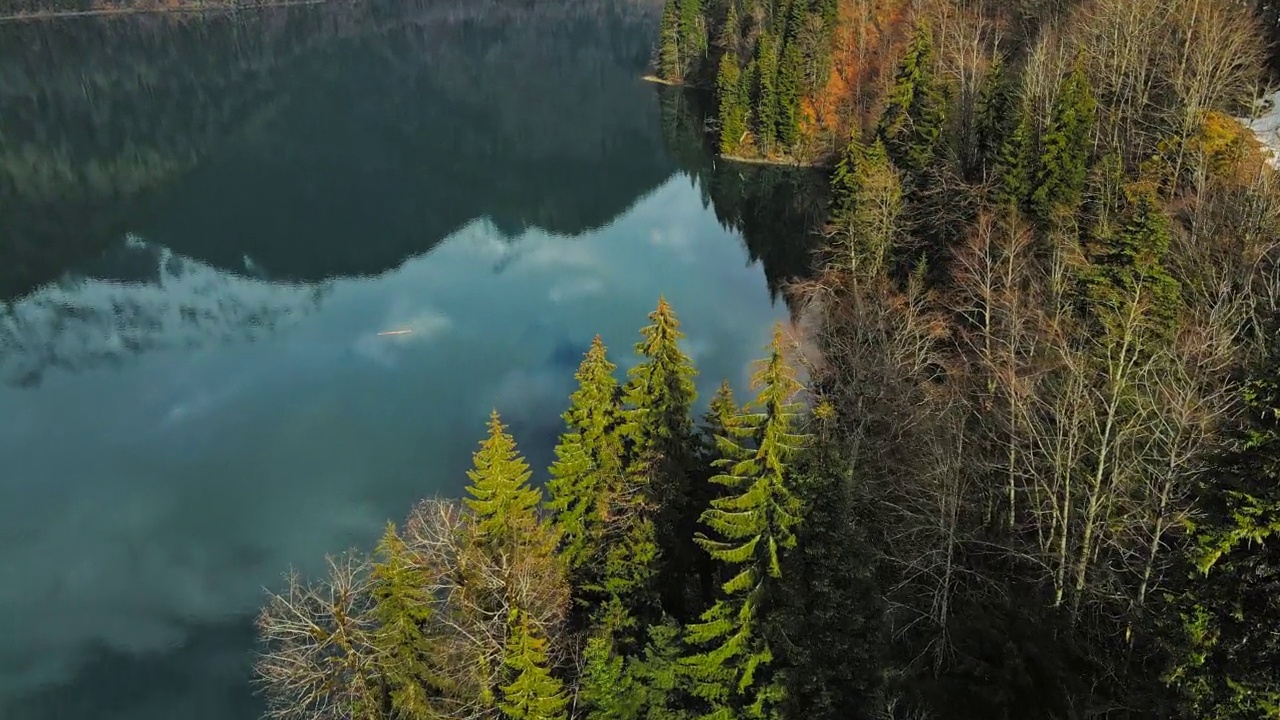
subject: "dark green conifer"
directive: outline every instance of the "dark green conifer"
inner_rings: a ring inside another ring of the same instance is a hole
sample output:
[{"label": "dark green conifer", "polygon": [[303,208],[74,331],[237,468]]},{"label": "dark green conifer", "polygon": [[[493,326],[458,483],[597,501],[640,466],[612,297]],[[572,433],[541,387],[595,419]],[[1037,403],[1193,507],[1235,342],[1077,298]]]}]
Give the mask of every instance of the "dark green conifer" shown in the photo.
[{"label": "dark green conifer", "polygon": [[680,52],[682,75],[687,76],[696,71],[706,57],[708,46],[707,30],[702,7],[702,0],[677,0],[679,4]]},{"label": "dark green conifer", "polygon": [[654,530],[667,566],[663,583],[668,597],[675,593],[692,547],[690,540],[695,519],[690,501],[690,472],[695,467],[696,451],[695,432],[690,413],[696,399],[695,370],[692,363],[678,345],[683,336],[674,312],[664,298],[660,298],[657,309],[648,316],[652,324],[642,329],[642,341],[635,347],[642,360],[629,371],[624,393],[626,406],[623,433],[630,443],[632,461],[627,475],[639,484],[637,496],[653,510]]},{"label": "dark green conifer", "polygon": [[1015,78],[1008,73],[1002,57],[997,56],[984,76],[978,97],[973,164],[966,173],[970,179],[984,181],[994,179],[1001,165],[1005,146],[1016,132],[1021,119],[1021,103]]},{"label": "dark green conifer", "polygon": [[1169,681],[1184,693],[1189,717],[1217,720],[1252,720],[1280,716],[1280,636],[1275,629],[1280,626],[1280,331],[1273,317],[1265,355],[1255,366],[1242,394],[1243,413],[1236,428],[1229,433],[1227,446],[1202,477],[1190,562],[1196,569],[1182,601],[1183,634]]},{"label": "dark green conifer", "polygon": [[503,662],[514,678],[510,683],[501,688],[502,695],[499,708],[508,720],[567,720],[567,700],[561,682],[550,673],[547,651],[547,643],[536,624],[530,621],[526,614],[514,608],[510,614],[508,636]]},{"label": "dark green conifer", "polygon": [[993,187],[992,200],[995,204],[1008,208],[1025,209],[1030,203],[1033,190],[1033,174],[1035,163],[1035,141],[1030,115],[1025,106],[1020,104],[1015,111],[1015,121],[1010,135],[1004,139],[999,148],[995,166],[995,183]]},{"label": "dark green conifer", "polygon": [[808,0],[792,0],[781,55],[778,66],[776,84],[778,140],[787,148],[794,148],[799,138],[801,118],[802,80],[804,58],[800,47],[799,34],[807,15]]},{"label": "dark green conifer", "polygon": [[704,649],[683,661],[693,679],[692,693],[706,703],[703,718],[721,720],[740,717],[776,718],[785,690],[769,668],[775,656],[762,626],[761,607],[772,583],[781,577],[780,554],[795,544],[795,530],[801,509],[787,476],[788,463],[806,439],[794,430],[801,409],[794,399],[801,388],[783,355],[781,329],[776,329],[769,356],[752,379],[759,395],[731,422],[730,436],[720,439],[723,473],[713,479],[735,493],[716,500],[701,518],[715,538],[699,535],[698,543],[733,574],[722,586],[722,598],[687,630],[690,644]]},{"label": "dark green conifer", "polygon": [[1142,303],[1143,329],[1148,338],[1163,337],[1172,330],[1180,307],[1180,286],[1163,265],[1171,240],[1169,222],[1152,183],[1139,181],[1126,188],[1125,208],[1119,228],[1085,247],[1090,263],[1085,276],[1090,304],[1105,329],[1118,337],[1122,330],[1118,323],[1124,322],[1134,301]]},{"label": "dark green conifer", "polygon": [[681,45],[680,32],[679,0],[666,0],[660,22],[659,50],[657,71],[660,78],[673,82],[680,82],[683,77],[680,49]]},{"label": "dark green conifer", "polygon": [[1041,140],[1041,153],[1035,175],[1035,188],[1031,196],[1031,204],[1037,220],[1043,224],[1054,223],[1074,212],[1078,208],[1090,166],[1096,105],[1092,89],[1082,63],[1077,62],[1073,70],[1063,80]]},{"label": "dark green conifer", "polygon": [[771,630],[785,669],[781,677],[786,690],[786,716],[814,720],[868,720],[877,717],[875,701],[883,683],[887,624],[883,600],[876,582],[876,560],[853,494],[858,472],[851,464],[842,439],[831,429],[820,433],[821,439],[797,461],[794,486],[803,503],[803,520],[797,531],[797,545],[784,556],[783,571],[785,578],[771,615]]},{"label": "dark green conifer", "polygon": [[921,21],[917,26],[913,39],[899,62],[894,83],[879,123],[878,132],[892,161],[896,167],[914,177],[919,177],[933,165],[937,156],[945,123],[945,99],[941,85],[936,76],[932,32],[927,22]]},{"label": "dark green conifer", "polygon": [[720,129],[719,136],[719,149],[722,154],[729,155],[736,154],[747,130],[748,112],[747,98],[743,95],[744,84],[738,58],[735,52],[729,51],[722,54],[717,81],[717,99]]},{"label": "dark green conifer", "polygon": [[518,544],[527,532],[538,525],[537,510],[541,500],[541,491],[529,485],[530,468],[518,451],[513,437],[507,433],[498,413],[495,409],[488,424],[488,436],[473,457],[473,468],[466,473],[472,482],[466,489],[471,497],[463,500],[475,514],[476,530],[486,544],[499,549],[508,549]]},{"label": "dark green conifer", "polygon": [[777,141],[778,113],[778,93],[776,87],[778,68],[777,39],[765,31],[758,40],[755,64],[755,136],[759,151],[766,156],[772,152]]},{"label": "dark green conifer", "polygon": [[397,533],[393,524],[388,525],[376,550],[376,561],[373,566],[371,592],[374,603],[372,614],[378,626],[372,641],[377,650],[379,672],[387,689],[389,703],[397,718],[405,720],[433,720],[439,715],[431,703],[431,693],[447,686],[442,677],[433,667],[431,640],[426,631],[433,604],[425,572],[414,560],[413,554]]},{"label": "dark green conifer", "polygon": [[608,494],[614,491],[621,481],[624,448],[618,433],[621,413],[618,383],[614,375],[616,366],[608,360],[605,346],[597,334],[575,374],[579,387],[570,395],[570,406],[562,416],[566,427],[555,450],[556,460],[550,469],[548,509],[554,514],[552,522],[560,537],[561,553],[570,572],[573,586],[578,589],[589,583],[588,578],[599,572],[604,552],[605,518]]}]

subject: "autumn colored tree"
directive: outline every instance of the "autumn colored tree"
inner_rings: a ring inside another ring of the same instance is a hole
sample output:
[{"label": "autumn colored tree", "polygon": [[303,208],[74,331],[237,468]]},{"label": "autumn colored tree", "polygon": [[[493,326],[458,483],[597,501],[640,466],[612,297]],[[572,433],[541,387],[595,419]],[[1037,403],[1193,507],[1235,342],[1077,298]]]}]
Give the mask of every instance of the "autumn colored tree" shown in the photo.
[{"label": "autumn colored tree", "polygon": [[770,349],[770,355],[752,379],[759,393],[731,423],[730,436],[720,439],[722,474],[713,479],[735,493],[716,500],[700,518],[713,536],[699,534],[697,543],[733,574],[722,586],[722,598],[686,631],[688,642],[701,650],[684,658],[693,682],[692,693],[706,704],[703,718],[727,719],[736,717],[777,718],[784,688],[769,670],[775,655],[763,628],[762,608],[772,583],[781,578],[781,552],[795,546],[795,527],[800,519],[800,502],[791,489],[787,465],[806,439],[795,430],[801,407],[794,401],[800,387],[783,355],[781,328],[777,328]]}]

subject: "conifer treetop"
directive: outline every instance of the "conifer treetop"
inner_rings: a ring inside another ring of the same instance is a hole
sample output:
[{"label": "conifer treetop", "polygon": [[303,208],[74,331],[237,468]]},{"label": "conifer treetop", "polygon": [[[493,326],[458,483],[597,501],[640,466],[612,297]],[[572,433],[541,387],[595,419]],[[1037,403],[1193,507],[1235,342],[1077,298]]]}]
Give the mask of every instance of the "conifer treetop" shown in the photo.
[{"label": "conifer treetop", "polygon": [[491,414],[488,426],[488,435],[473,457],[473,468],[466,473],[472,482],[466,489],[470,497],[464,501],[477,515],[477,528],[481,535],[496,541],[512,539],[516,527],[531,527],[537,524],[537,509],[541,499],[541,491],[528,485],[531,474],[530,467],[518,451],[513,437],[507,433],[496,408]]}]

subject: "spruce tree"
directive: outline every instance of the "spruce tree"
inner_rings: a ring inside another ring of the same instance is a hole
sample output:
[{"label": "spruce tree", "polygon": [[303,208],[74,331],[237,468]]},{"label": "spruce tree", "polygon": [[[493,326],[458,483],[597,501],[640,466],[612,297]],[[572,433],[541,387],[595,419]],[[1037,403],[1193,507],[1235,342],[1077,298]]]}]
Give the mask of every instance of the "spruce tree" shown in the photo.
[{"label": "spruce tree", "polygon": [[1274,317],[1269,321],[1269,341],[1264,356],[1256,365],[1242,392],[1242,417],[1202,480],[1193,532],[1196,540],[1188,560],[1196,569],[1182,599],[1183,640],[1176,645],[1175,665],[1168,679],[1184,693],[1190,716],[1215,720],[1252,720],[1280,716],[1280,636],[1274,629],[1280,626],[1280,330]]},{"label": "spruce tree", "polygon": [[744,85],[738,57],[734,51],[724,52],[721,58],[716,87],[720,129],[719,136],[719,149],[722,154],[731,155],[737,152],[747,130],[748,112],[747,102],[742,93]]},{"label": "spruce tree", "polygon": [[1031,196],[1031,204],[1037,220],[1043,225],[1054,223],[1074,212],[1078,207],[1089,171],[1096,104],[1092,89],[1082,63],[1077,62],[1073,70],[1063,80],[1041,140],[1042,149],[1035,175],[1035,188]]},{"label": "spruce tree", "polygon": [[801,115],[803,57],[800,46],[799,33],[807,14],[807,0],[792,0],[787,25],[787,30],[782,47],[777,73],[776,85],[778,137],[782,144],[789,149],[794,148],[799,139]]},{"label": "spruce tree", "polygon": [[701,0],[677,0],[679,4],[679,21],[681,68],[682,76],[687,76],[697,71],[701,62],[705,59],[708,48],[708,41]]},{"label": "spruce tree", "polygon": [[424,570],[415,563],[413,554],[397,533],[393,524],[388,525],[376,550],[376,559],[371,576],[372,615],[378,626],[373,638],[378,658],[378,670],[387,689],[389,703],[396,717],[405,720],[432,720],[439,716],[431,704],[431,692],[445,687],[442,677],[432,667],[432,643],[426,632],[427,623],[431,617],[433,601]]},{"label": "spruce tree", "polygon": [[657,67],[659,77],[670,82],[680,82],[683,76],[680,51],[681,45],[680,31],[679,0],[666,0],[660,22],[659,53]]},{"label": "spruce tree", "polygon": [[518,452],[514,438],[507,433],[498,413],[495,409],[488,424],[488,436],[473,457],[473,468],[466,473],[471,481],[466,490],[471,497],[463,500],[475,514],[475,529],[486,545],[499,550],[508,550],[519,544],[526,533],[538,525],[537,510],[541,500],[541,491],[528,485],[531,472],[528,465]]},{"label": "spruce tree", "polygon": [[653,510],[654,531],[666,566],[662,583],[665,597],[672,599],[679,595],[692,547],[690,540],[696,516],[690,500],[690,472],[695,467],[696,447],[694,428],[690,413],[696,399],[695,370],[692,363],[678,345],[683,336],[674,312],[664,298],[660,298],[656,310],[648,315],[652,324],[642,329],[642,341],[637,344],[636,352],[643,359],[629,371],[624,393],[626,406],[623,432],[630,443],[631,461],[627,474],[639,485],[637,500],[647,503]]},{"label": "spruce tree", "polygon": [[869,720],[877,716],[874,703],[883,683],[883,648],[887,646],[885,607],[876,580],[876,559],[854,493],[858,475],[838,434],[821,423],[820,440],[796,462],[795,488],[804,508],[796,546],[785,555],[782,566],[785,578],[772,616],[771,633],[786,670],[781,674],[786,691],[786,716],[814,720]]},{"label": "spruce tree", "polygon": [[763,628],[762,605],[767,602],[772,584],[781,577],[780,554],[795,545],[795,531],[801,508],[790,487],[787,465],[806,439],[795,431],[800,409],[794,398],[801,388],[783,355],[781,329],[777,328],[770,349],[770,355],[752,379],[759,393],[732,422],[729,436],[720,438],[722,474],[713,479],[736,494],[718,499],[702,514],[702,521],[715,537],[699,534],[698,543],[733,575],[721,587],[722,598],[687,630],[691,646],[705,648],[683,661],[693,679],[692,693],[706,703],[704,718],[719,720],[735,718],[776,718],[785,691],[770,669],[774,653]]},{"label": "spruce tree", "polygon": [[547,640],[541,636],[538,626],[518,609],[513,609],[510,614],[508,636],[503,662],[514,678],[510,683],[502,687],[499,708],[508,720],[567,720],[567,700],[561,682],[550,673],[547,652]]},{"label": "spruce tree", "polygon": [[1015,109],[1015,118],[1010,135],[1005,138],[999,148],[995,163],[996,182],[993,187],[991,200],[996,204],[1010,209],[1024,209],[1029,206],[1033,189],[1035,158],[1035,140],[1029,111],[1021,104]]},{"label": "spruce tree", "polygon": [[1015,133],[1021,120],[1021,103],[1014,78],[1007,71],[1002,56],[997,56],[984,76],[979,92],[973,158],[973,165],[967,169],[966,175],[972,180],[986,181],[994,178],[1001,165],[1005,145]]},{"label": "spruce tree", "polygon": [[894,83],[879,123],[878,132],[894,165],[914,178],[918,178],[933,165],[937,156],[945,123],[945,97],[934,70],[934,54],[932,33],[927,23],[922,20],[917,26],[913,39],[899,62]]},{"label": "spruce tree", "polygon": [[618,432],[621,414],[618,382],[615,377],[616,366],[608,360],[606,348],[597,334],[574,375],[579,387],[571,394],[569,407],[562,416],[566,427],[555,450],[556,458],[550,469],[548,509],[553,513],[552,523],[560,538],[561,554],[570,572],[573,586],[581,589],[600,570],[604,549],[604,515],[608,496],[621,482],[624,448]]},{"label": "spruce tree", "polygon": [[852,266],[875,272],[884,266],[895,239],[898,218],[903,203],[901,186],[897,174],[889,162],[882,142],[878,139],[868,147],[854,137],[850,141],[835,169],[832,180],[831,222],[838,234],[838,242],[847,245]]},{"label": "spruce tree", "polygon": [[738,8],[739,0],[727,0],[725,15],[716,39],[716,46],[723,52],[739,55],[742,35],[742,23]]},{"label": "spruce tree", "polygon": [[755,64],[754,110],[755,124],[755,136],[760,154],[767,156],[773,151],[777,139],[778,113],[778,93],[776,87],[778,68],[777,39],[766,31],[760,37],[757,44]]},{"label": "spruce tree", "polygon": [[1090,305],[1107,332],[1122,332],[1114,323],[1122,322],[1135,298],[1144,303],[1142,327],[1148,340],[1167,336],[1174,326],[1180,307],[1180,285],[1163,266],[1171,241],[1169,222],[1155,189],[1151,182],[1137,181],[1125,189],[1126,201],[1121,223],[1115,231],[1090,243],[1086,248],[1090,263],[1085,278]]}]

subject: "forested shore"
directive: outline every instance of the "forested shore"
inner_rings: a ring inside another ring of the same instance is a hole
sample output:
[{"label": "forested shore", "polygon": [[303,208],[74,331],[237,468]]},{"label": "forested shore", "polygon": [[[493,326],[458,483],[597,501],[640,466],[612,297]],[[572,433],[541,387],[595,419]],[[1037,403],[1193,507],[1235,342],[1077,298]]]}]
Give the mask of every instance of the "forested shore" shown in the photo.
[{"label": "forested shore", "polygon": [[530,484],[531,472],[495,411],[462,501],[427,500],[385,534],[376,551],[334,558],[329,578],[295,579],[262,612],[260,677],[276,718],[748,719],[1280,718],[1280,266],[1280,187],[1268,152],[1242,123],[1266,89],[1269,6],[1225,0],[932,0],[669,0],[656,46],[656,73],[666,81],[715,89],[714,140],[720,151],[783,162],[830,161],[830,206],[811,277],[788,288],[795,332],[776,332],[743,405],[724,384],[701,419],[674,309],[660,301],[636,347],[638,363],[623,378],[598,340],[582,360],[545,492]]}]

